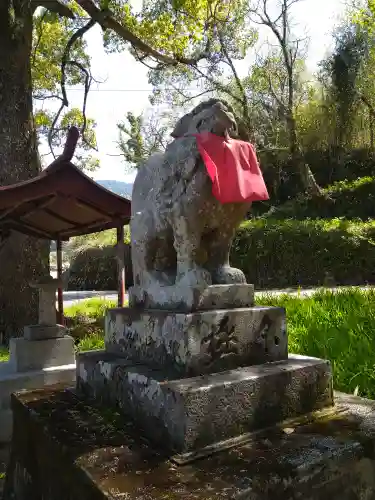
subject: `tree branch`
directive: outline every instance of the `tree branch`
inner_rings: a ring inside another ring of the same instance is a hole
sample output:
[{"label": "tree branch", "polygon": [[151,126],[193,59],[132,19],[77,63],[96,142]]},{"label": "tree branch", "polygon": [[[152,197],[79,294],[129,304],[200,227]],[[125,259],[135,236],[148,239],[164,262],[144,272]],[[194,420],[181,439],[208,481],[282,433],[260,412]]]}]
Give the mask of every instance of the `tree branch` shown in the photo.
[{"label": "tree branch", "polygon": [[171,56],[163,54],[144,42],[127,28],[119,23],[115,18],[113,13],[109,10],[102,10],[98,8],[92,0],[75,0],[91,17],[94,20],[100,24],[103,29],[111,29],[121,38],[125,41],[130,43],[135,49],[137,49],[160,62],[171,65],[175,65],[179,63],[187,65],[196,65],[201,60],[207,57],[207,54],[204,52],[192,58],[186,58],[175,55]]},{"label": "tree branch", "polygon": [[64,108],[69,106],[66,89],[66,69],[67,65],[77,66],[85,75],[85,85],[82,114],[83,112],[83,124],[81,132],[82,138],[86,143],[92,147],[85,139],[85,132],[87,124],[86,109],[87,98],[91,82],[91,76],[88,70],[83,65],[76,61],[69,60],[70,51],[75,42],[79,40],[90,29],[96,24],[96,20],[90,19],[90,21],[76,31],[69,40],[66,46],[62,57],[61,68],[61,78],[60,83],[62,96],[60,108],[54,118],[48,134],[48,142],[50,150],[54,158],[56,158],[53,149],[52,142],[56,124]]},{"label": "tree branch", "polygon": [[229,66],[230,67],[237,86],[242,96],[242,103],[245,118],[248,123],[250,122],[250,115],[249,110],[248,103],[245,90],[243,86],[240,78],[231,58],[225,45],[221,31],[218,29],[217,31],[220,44],[222,53],[226,59]]},{"label": "tree branch", "polygon": [[31,6],[34,13],[35,9],[40,6],[50,11],[56,13],[62,17],[65,17],[71,19],[75,19],[75,15],[68,6],[63,3],[59,0],[31,0]]}]

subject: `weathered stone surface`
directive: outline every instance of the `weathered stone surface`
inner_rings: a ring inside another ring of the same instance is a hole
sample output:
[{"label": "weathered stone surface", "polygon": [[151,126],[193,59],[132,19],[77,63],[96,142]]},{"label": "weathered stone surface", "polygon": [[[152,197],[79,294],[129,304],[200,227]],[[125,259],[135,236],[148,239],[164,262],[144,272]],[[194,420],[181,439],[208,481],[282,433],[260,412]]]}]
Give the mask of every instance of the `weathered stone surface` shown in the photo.
[{"label": "weathered stone surface", "polygon": [[[54,389],[27,393],[13,398],[16,428],[12,450],[12,466],[8,470],[11,484],[15,477],[25,479],[19,486],[48,500],[143,500],[147,499],[194,500],[203,498],[209,500],[370,500],[375,498],[375,402],[340,395],[336,401],[336,412],[327,417],[314,416],[308,420],[304,419],[255,434],[247,444],[221,452],[180,467],[168,457],[147,446],[133,422],[105,408],[97,407],[67,391]],[[17,500],[30,500],[31,496]]]},{"label": "weathered stone surface", "polygon": [[49,385],[54,385],[58,383],[73,385],[75,384],[76,367],[75,363],[59,366],[50,367],[38,370],[23,372],[15,372],[11,370],[12,367],[10,363],[1,363],[1,365],[8,364],[8,372],[2,371],[0,379],[0,443],[10,443],[12,432],[12,418],[10,406],[10,398],[12,393],[23,390],[39,389]]},{"label": "weathered stone surface", "polygon": [[109,310],[106,315],[105,334],[106,350],[128,357],[135,362],[148,363],[154,367],[173,368],[183,375],[195,375],[272,361],[287,359],[287,338],[284,308],[268,307],[247,308],[183,313],[125,308]]},{"label": "weathered stone surface", "polygon": [[67,365],[75,363],[75,356],[74,339],[67,335],[63,337],[51,339],[30,341],[23,338],[12,338],[9,343],[10,355],[10,362],[14,370],[18,372],[25,372],[35,370],[39,370],[48,367]]},{"label": "weathered stone surface", "polygon": [[145,366],[131,365],[130,361],[109,358],[108,354],[103,357],[95,353],[84,354],[77,359],[77,382],[79,388],[109,404],[118,406],[144,428],[147,436],[163,448],[167,447],[181,452],[203,447],[238,435],[275,424],[287,418],[298,416],[333,404],[331,368],[329,362],[313,358],[292,355],[287,361],[272,363],[187,379],[171,379],[170,375],[160,370],[152,370]]},{"label": "weathered stone surface", "polygon": [[50,325],[40,324],[38,325],[29,325],[24,328],[24,339],[30,341],[58,338],[64,337],[66,332],[66,328],[61,325]]},{"label": "weathered stone surface", "polygon": [[42,280],[35,282],[30,283],[31,287],[39,289],[39,323],[42,325],[56,325],[56,291],[59,286],[62,286],[62,282],[57,279],[53,279],[50,275]]},{"label": "weathered stone surface", "polygon": [[154,296],[148,291],[143,291],[138,287],[134,287],[129,290],[129,307],[141,306],[146,309],[160,309],[175,310],[181,312],[192,312],[204,310],[215,310],[233,308],[239,308],[252,307],[254,304],[254,286],[249,284],[233,284],[229,285],[211,285],[204,289],[196,288],[189,288],[191,295],[189,299],[185,294],[185,299],[182,303],[177,289],[174,294],[168,294],[168,301],[162,297],[162,291],[160,291]]},{"label": "weathered stone surface", "polygon": [[250,208],[250,203],[220,204],[212,194],[212,184],[198,150],[194,134],[208,131],[220,136],[233,133],[238,128],[230,105],[216,100],[204,101],[190,113],[181,119],[173,134],[175,140],[167,146],[165,153],[153,155],[138,171],[133,187],[132,198],[131,241],[134,283],[136,287],[132,298],[142,306],[149,298],[163,308],[188,307],[192,300],[192,289],[203,289],[212,284],[246,283],[243,272],[229,266],[229,253],[235,230]]}]

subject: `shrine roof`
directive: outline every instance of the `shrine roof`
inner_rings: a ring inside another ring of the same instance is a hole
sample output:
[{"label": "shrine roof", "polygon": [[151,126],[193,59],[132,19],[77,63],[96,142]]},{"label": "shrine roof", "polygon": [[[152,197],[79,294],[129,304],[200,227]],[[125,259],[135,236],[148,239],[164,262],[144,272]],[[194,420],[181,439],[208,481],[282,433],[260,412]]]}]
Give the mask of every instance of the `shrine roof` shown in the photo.
[{"label": "shrine roof", "polygon": [[71,162],[79,135],[78,129],[72,127],[69,131],[63,154],[52,163],[35,178],[11,185],[0,187],[0,229],[2,233],[13,230],[39,238],[54,240],[59,239],[66,240],[74,236],[97,232],[121,226],[129,223],[131,212],[131,201],[108,190],[97,183],[85,174]]}]

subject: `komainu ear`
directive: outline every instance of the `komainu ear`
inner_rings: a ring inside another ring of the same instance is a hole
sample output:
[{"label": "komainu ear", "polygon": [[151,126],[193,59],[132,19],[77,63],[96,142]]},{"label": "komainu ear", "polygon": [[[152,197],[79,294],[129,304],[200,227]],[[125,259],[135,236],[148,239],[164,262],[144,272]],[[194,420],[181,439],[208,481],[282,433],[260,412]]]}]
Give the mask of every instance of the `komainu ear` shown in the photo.
[{"label": "komainu ear", "polygon": [[188,115],[183,116],[177,123],[171,134],[172,138],[178,138],[184,136],[187,131],[188,131],[192,117],[191,114],[186,114]]}]

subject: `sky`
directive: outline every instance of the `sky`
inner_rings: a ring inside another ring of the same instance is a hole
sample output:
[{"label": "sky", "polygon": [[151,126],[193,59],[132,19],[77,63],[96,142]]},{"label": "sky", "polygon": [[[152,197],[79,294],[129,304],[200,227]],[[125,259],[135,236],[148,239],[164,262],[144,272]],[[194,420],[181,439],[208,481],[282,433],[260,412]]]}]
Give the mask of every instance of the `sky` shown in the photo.
[{"label": "sky", "polygon": [[[93,175],[96,180],[105,179],[112,179],[129,182],[134,179],[135,173],[129,173],[119,154],[116,144],[118,138],[117,123],[123,120],[129,111],[139,114],[150,109],[148,98],[151,88],[147,80],[147,68],[137,61],[126,51],[119,54],[106,54],[102,44],[101,30],[97,25],[87,33],[88,51],[91,57],[92,73],[95,79],[104,82],[98,85],[93,83],[88,97],[87,108],[87,116],[94,119],[97,124],[96,131],[99,157],[101,166]],[[307,66],[309,71],[315,72],[319,63],[332,46],[332,31],[345,9],[345,0],[304,0],[294,6],[293,14],[294,30],[297,36],[309,36],[309,45],[307,55]],[[83,88],[71,88],[68,93],[68,97],[71,107],[82,107]],[[246,74],[249,65],[242,61],[238,67],[240,72]],[[267,37],[272,44],[272,37],[268,37],[268,30],[260,34],[261,42]],[[53,158],[46,157],[44,161],[48,164]]]}]

